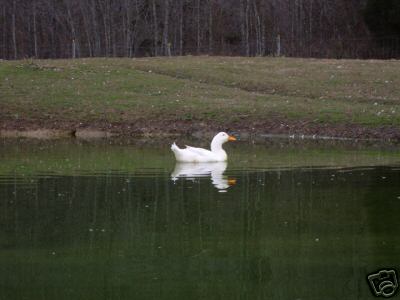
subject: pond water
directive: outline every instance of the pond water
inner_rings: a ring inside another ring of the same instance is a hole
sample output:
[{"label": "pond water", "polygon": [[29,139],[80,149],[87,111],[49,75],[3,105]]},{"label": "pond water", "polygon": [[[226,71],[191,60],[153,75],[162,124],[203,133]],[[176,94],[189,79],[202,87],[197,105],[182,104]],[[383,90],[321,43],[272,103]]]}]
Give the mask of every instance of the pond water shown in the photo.
[{"label": "pond water", "polygon": [[2,140],[0,147],[0,299],[363,299],[374,298],[367,282],[367,275],[383,268],[400,269],[399,215],[400,211],[400,159],[398,147],[328,142],[267,141],[261,144],[241,143],[227,145],[229,163],[212,164],[176,165],[167,143],[137,141],[132,144],[106,141],[94,142]]}]

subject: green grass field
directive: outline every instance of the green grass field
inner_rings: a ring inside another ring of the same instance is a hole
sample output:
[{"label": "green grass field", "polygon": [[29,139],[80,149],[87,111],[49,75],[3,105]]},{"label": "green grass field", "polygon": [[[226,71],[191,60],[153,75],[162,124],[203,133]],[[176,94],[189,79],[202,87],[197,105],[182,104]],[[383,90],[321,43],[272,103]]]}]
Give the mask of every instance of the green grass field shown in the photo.
[{"label": "green grass field", "polygon": [[124,58],[108,59],[46,60],[0,61],[0,121],[21,120],[48,123],[53,121],[80,122],[88,123],[97,121],[116,122],[132,122],[138,120],[189,120],[221,124],[250,123],[273,119],[293,121],[308,121],[326,124],[355,124],[370,127],[386,125],[400,126],[400,61],[391,60],[383,61],[301,59],[289,58],[196,57],[189,57],[128,59]]}]

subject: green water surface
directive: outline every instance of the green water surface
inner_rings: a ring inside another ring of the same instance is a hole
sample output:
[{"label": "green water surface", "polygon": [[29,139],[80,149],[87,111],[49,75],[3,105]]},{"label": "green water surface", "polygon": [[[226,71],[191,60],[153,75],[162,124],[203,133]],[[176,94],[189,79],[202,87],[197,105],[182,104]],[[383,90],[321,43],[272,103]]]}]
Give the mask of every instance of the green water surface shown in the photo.
[{"label": "green water surface", "polygon": [[400,269],[400,162],[399,147],[347,142],[302,142],[279,140],[256,144],[240,143],[226,146],[230,161],[225,165],[176,165],[167,141],[112,142],[0,140],[0,299],[290,299],[375,299],[367,283],[367,275],[382,268]]}]

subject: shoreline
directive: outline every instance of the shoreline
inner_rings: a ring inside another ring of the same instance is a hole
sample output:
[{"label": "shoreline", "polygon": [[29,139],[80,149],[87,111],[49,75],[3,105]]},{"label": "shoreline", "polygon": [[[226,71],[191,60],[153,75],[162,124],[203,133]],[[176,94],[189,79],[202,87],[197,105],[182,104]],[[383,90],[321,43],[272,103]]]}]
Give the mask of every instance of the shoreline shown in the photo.
[{"label": "shoreline", "polygon": [[43,139],[72,138],[93,139],[119,137],[173,137],[190,136],[199,138],[211,136],[219,131],[225,131],[238,136],[243,140],[248,140],[256,138],[270,138],[325,139],[354,140],[367,140],[400,142],[400,128],[393,126],[368,127],[357,124],[334,124],[276,119],[267,121],[261,120],[252,121],[246,120],[239,122],[222,124],[208,120],[138,120],[130,122],[110,122],[102,121],[86,122],[56,121],[50,122],[42,120],[18,120],[0,120],[0,138],[30,138]]}]

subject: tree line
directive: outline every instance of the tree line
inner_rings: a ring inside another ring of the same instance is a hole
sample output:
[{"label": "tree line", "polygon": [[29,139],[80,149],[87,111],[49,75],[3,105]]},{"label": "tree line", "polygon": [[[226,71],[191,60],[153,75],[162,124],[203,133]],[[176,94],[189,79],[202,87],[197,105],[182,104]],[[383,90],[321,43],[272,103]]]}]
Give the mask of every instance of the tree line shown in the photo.
[{"label": "tree line", "polygon": [[233,55],[254,56],[277,55],[306,57],[361,58],[384,58],[400,56],[400,26],[396,23],[400,12],[400,5],[394,0],[337,0],[333,1],[317,0],[105,0],[0,0],[0,58],[6,59],[35,58],[122,57],[186,55]]}]

